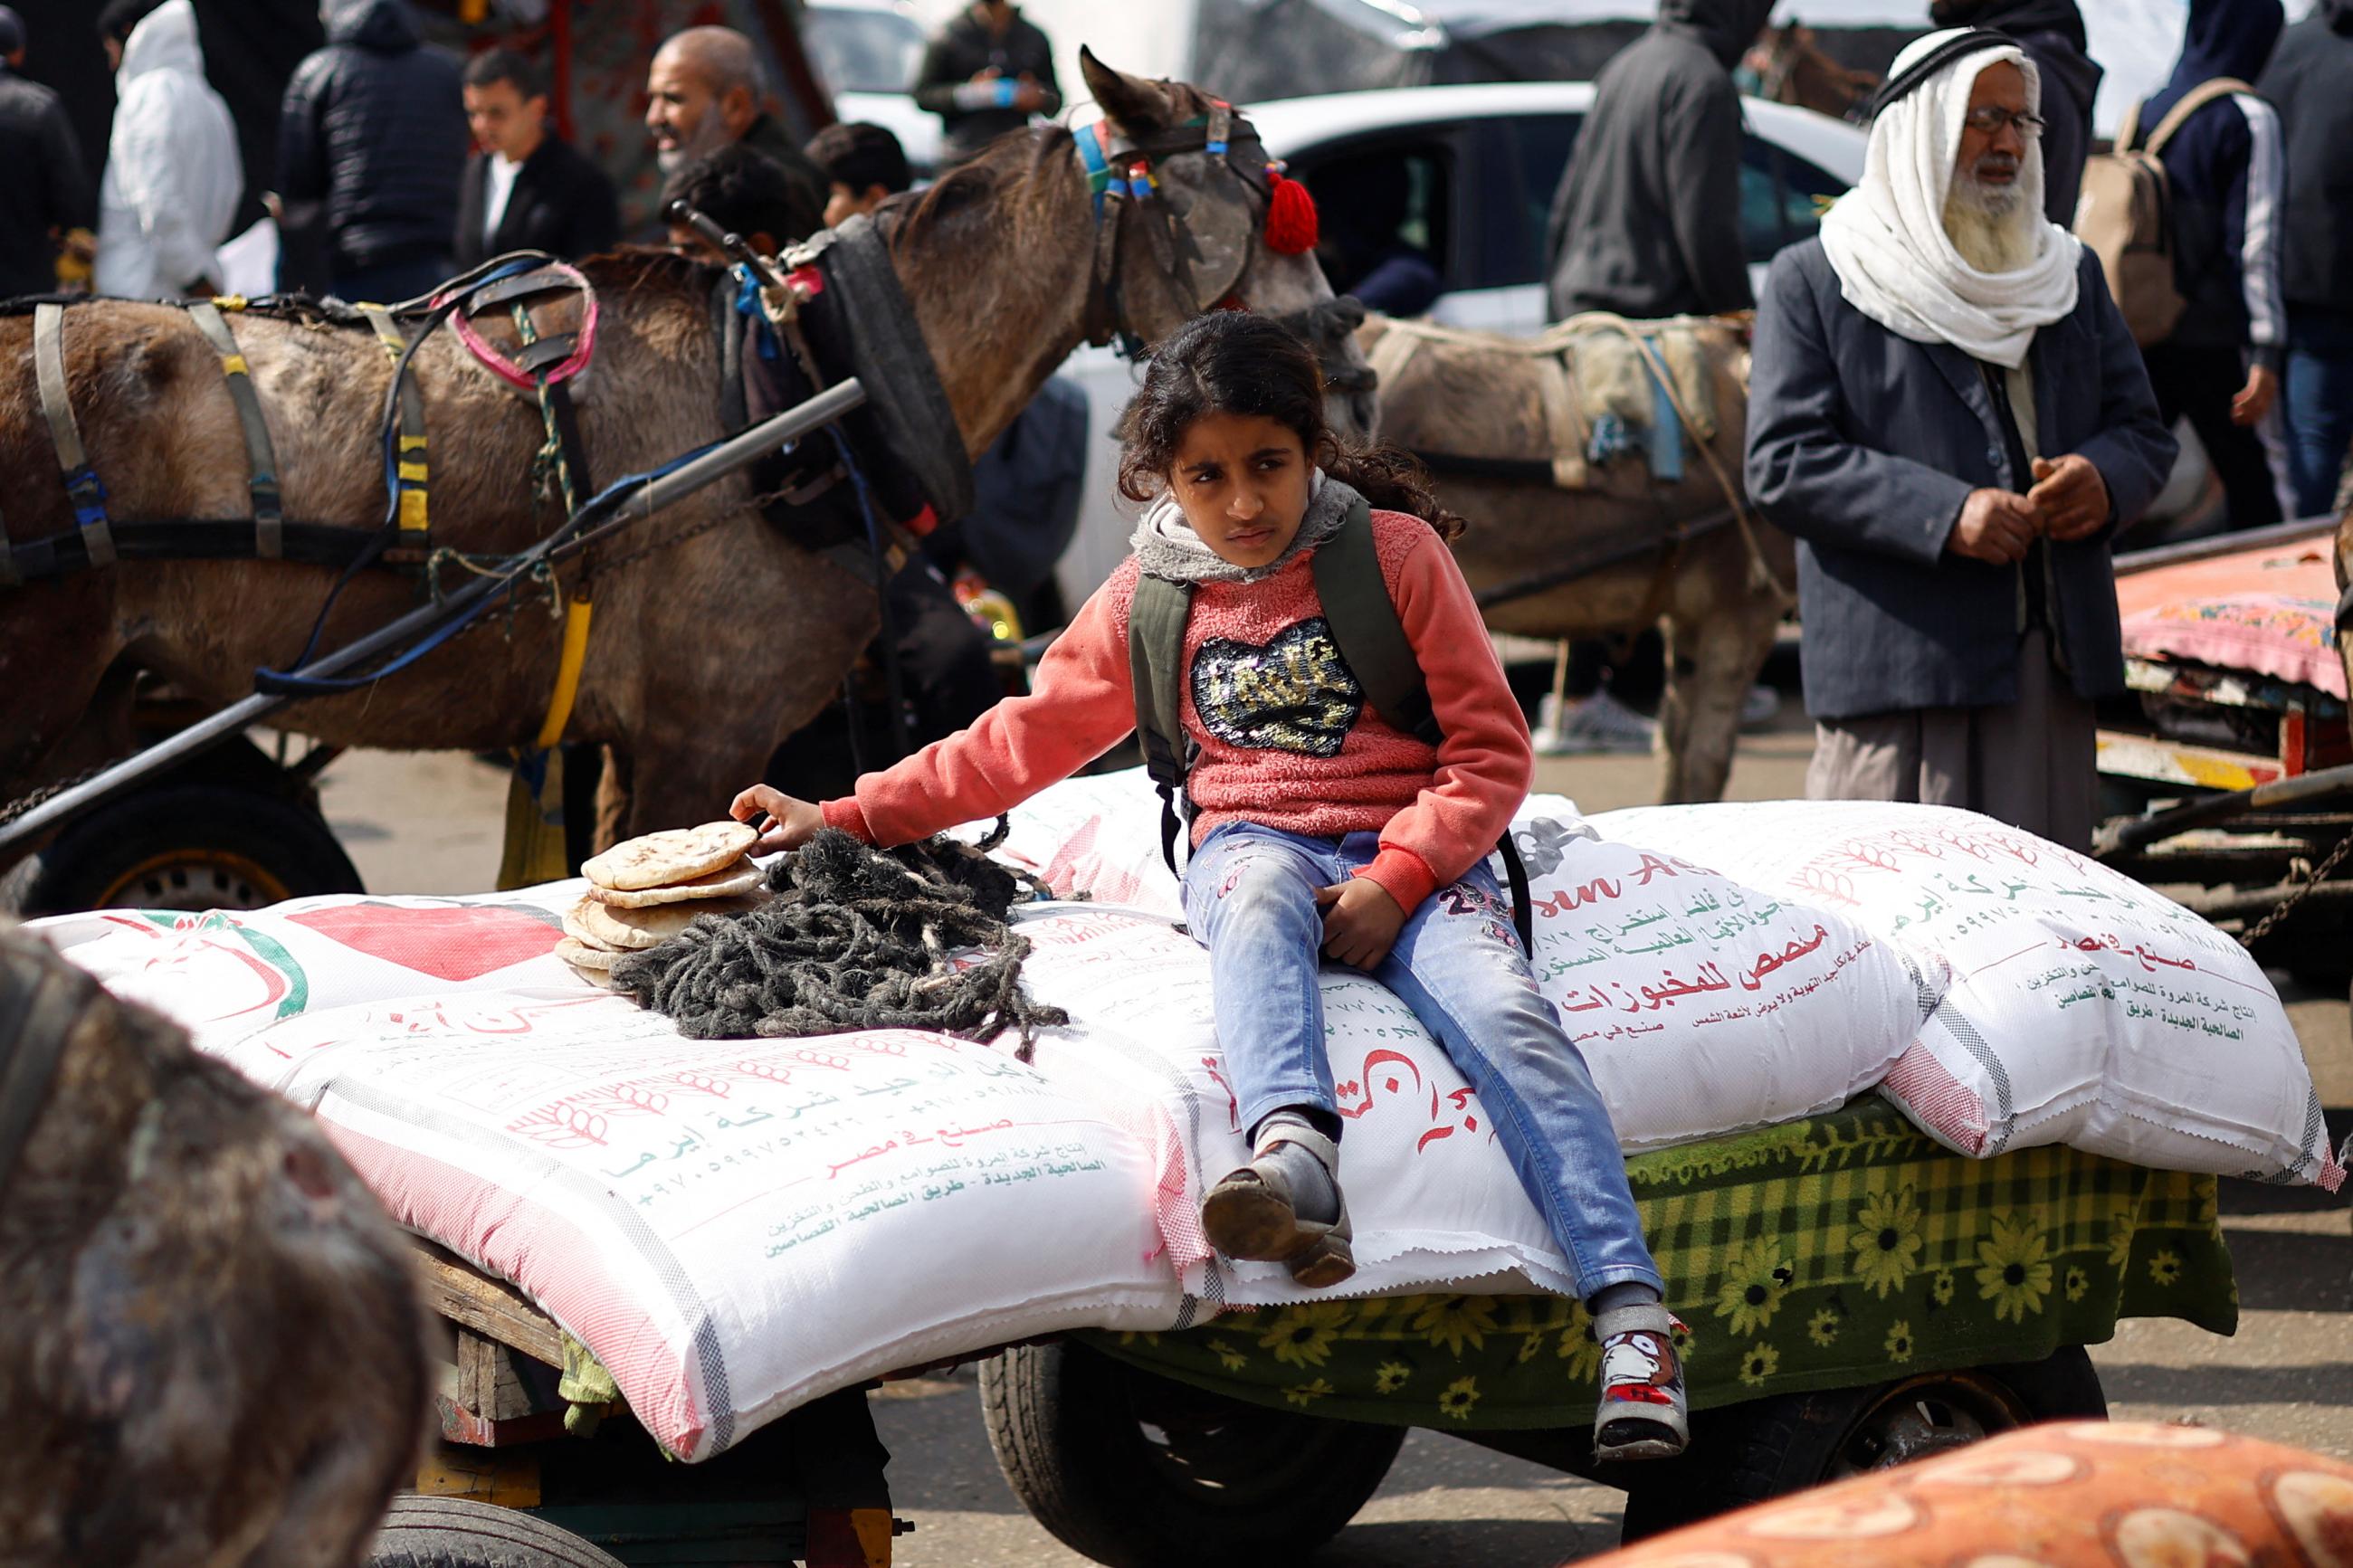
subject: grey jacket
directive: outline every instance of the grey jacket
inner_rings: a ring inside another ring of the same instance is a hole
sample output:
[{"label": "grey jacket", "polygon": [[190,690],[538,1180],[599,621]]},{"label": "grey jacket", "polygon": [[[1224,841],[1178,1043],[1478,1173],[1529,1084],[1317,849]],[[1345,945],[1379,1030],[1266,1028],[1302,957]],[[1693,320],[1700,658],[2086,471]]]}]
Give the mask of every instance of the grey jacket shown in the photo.
[{"label": "grey jacket", "polygon": [[[1787,248],[1770,267],[1756,323],[1746,432],[1746,487],[1763,516],[1798,539],[1805,705],[1813,718],[1832,720],[1923,708],[2014,702],[2022,596],[2020,566],[1999,567],[1946,553],[1945,543],[1968,494],[1979,487],[2027,490],[2031,477],[2014,473],[1980,363],[1958,349],[1903,340],[1846,302],[1818,238]],[[2099,469],[2113,504],[2109,530],[2089,541],[2043,543],[2048,611],[2070,684],[2087,699],[2124,690],[2117,605],[2108,542],[2116,527],[2138,516],[2162,486],[2178,449],[2158,412],[2138,351],[2107,292],[2097,257],[2084,251],[2076,310],[2037,333],[2031,351],[2040,449],[2046,457],[2080,452]]]},{"label": "grey jacket", "polygon": [[1746,310],[1751,301],[1740,220],[1743,137],[1740,101],[1729,74],[1765,21],[1773,0],[1662,0],[1659,22],[1606,63],[1555,197],[1546,237],[1547,314],[1556,321],[1582,310],[1609,310],[1636,319]]}]

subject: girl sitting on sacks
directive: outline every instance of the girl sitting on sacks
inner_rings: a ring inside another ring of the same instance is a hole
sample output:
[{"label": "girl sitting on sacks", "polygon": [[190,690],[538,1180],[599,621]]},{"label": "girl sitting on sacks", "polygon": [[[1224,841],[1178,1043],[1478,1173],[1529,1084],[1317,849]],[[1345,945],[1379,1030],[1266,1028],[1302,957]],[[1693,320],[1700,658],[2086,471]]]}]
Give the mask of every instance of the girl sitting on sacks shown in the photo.
[{"label": "girl sitting on sacks", "polygon": [[[1188,587],[1180,668],[1192,852],[1182,877],[1188,925],[1210,952],[1215,1021],[1254,1157],[1208,1192],[1200,1216],[1208,1240],[1227,1258],[1281,1261],[1304,1285],[1335,1286],[1353,1274],[1352,1231],[1335,1174],[1341,1123],[1324,1047],[1318,953],[1366,973],[1402,997],[1473,1085],[1520,1179],[1566,1254],[1603,1347],[1596,1451],[1603,1458],[1670,1457],[1687,1442],[1683,1380],[1610,1118],[1552,1005],[1540,994],[1486,858],[1525,795],[1534,768],[1529,733],[1447,542],[1463,524],[1436,502],[1419,467],[1394,450],[1350,451],[1326,428],[1321,374],[1306,347],[1266,318],[1220,311],[1192,321],[1158,348],[1126,418],[1120,489],[1150,507],[1134,534],[1134,553],[1088,601],[1040,663],[1034,689],[820,806],[756,784],[733,802],[737,819],[773,818],[759,849],[793,848],[828,825],[891,846],[1004,811],[1090,763],[1138,725],[1129,623],[1142,574]],[[1339,651],[1312,572],[1314,552],[1348,527],[1370,527],[1380,575],[1421,671],[1440,735],[1434,746],[1384,721]]]}]

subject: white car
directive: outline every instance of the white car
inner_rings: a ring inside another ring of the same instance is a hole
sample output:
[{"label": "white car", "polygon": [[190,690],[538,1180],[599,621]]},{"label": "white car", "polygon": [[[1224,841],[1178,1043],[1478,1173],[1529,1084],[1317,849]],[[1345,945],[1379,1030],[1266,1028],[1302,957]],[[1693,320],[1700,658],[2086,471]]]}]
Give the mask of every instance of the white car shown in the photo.
[{"label": "white car", "polygon": [[799,34],[814,67],[828,89],[840,121],[878,123],[897,136],[917,181],[930,177],[936,170],[942,134],[940,118],[917,107],[912,91],[926,45],[926,34],[912,6],[902,0],[816,0],[804,7]]},{"label": "white car", "polygon": [[[1402,174],[1408,201],[1397,237],[1431,258],[1445,289],[1427,313],[1436,321],[1464,327],[1532,335],[1545,325],[1544,240],[1552,198],[1593,93],[1591,84],[1543,82],[1398,89],[1262,102],[1247,110],[1268,150],[1314,191],[1318,172],[1374,159],[1394,165]],[[1862,177],[1866,137],[1859,128],[1804,110],[1748,99],[1742,174],[1741,227],[1754,278],[1779,249],[1814,234],[1821,208]],[[1074,608],[1121,562],[1132,523],[1113,497],[1114,450],[1107,436],[1134,388],[1135,370],[1108,349],[1081,348],[1062,367],[1087,389],[1091,417],[1090,459],[1078,531],[1057,572],[1066,600]],[[1354,280],[1335,278],[1340,293]]]}]

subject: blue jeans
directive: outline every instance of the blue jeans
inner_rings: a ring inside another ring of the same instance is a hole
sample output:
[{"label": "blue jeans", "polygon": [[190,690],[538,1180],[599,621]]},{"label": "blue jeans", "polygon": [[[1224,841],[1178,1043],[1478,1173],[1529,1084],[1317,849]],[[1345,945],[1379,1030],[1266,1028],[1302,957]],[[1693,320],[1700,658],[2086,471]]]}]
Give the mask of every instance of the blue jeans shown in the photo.
[{"label": "blue jeans", "polygon": [[2281,403],[2287,448],[2289,476],[2298,518],[2331,514],[2353,437],[2353,318],[2291,310],[2290,346],[2285,363]]},{"label": "blue jeans", "polygon": [[[1579,1297],[1630,1280],[1664,1289],[1641,1232],[1615,1131],[1582,1058],[1537,986],[1510,926],[1510,906],[1484,863],[1411,911],[1394,946],[1372,975],[1406,1003],[1474,1089],[1519,1179],[1567,1258]],[[1245,1133],[1274,1110],[1303,1106],[1337,1120],[1318,981],[1323,930],[1315,890],[1342,882],[1377,854],[1377,835],[1359,832],[1338,841],[1294,835],[1255,824],[1235,822],[1214,830],[1189,859],[1183,880],[1188,924],[1210,953],[1214,1014]]]}]

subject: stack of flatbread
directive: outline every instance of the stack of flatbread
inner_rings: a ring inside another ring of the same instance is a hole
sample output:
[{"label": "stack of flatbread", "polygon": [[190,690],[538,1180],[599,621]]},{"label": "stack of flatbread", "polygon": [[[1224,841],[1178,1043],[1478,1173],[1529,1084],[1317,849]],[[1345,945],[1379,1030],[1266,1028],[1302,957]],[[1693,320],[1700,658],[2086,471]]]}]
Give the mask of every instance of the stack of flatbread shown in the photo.
[{"label": "stack of flatbread", "polygon": [[583,864],[588,892],[563,917],[565,937],[555,953],[593,983],[607,984],[613,963],[629,952],[650,948],[683,931],[699,915],[741,913],[763,900],[762,872],[745,853],[758,837],[754,827],[730,820],[651,834],[619,844]]}]

